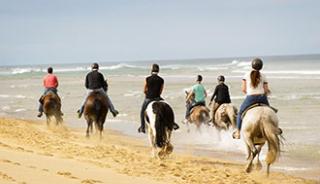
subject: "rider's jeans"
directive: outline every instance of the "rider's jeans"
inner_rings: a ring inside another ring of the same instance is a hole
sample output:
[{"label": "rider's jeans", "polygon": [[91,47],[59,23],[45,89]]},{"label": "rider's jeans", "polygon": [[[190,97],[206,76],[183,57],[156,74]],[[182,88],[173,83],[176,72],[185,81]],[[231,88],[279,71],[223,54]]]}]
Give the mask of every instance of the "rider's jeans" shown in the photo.
[{"label": "rider's jeans", "polygon": [[141,127],[145,127],[145,111],[147,107],[150,102],[155,101],[164,100],[160,97],[158,97],[153,99],[145,98],[141,108],[140,115]]},{"label": "rider's jeans", "polygon": [[264,104],[269,105],[269,103],[266,95],[247,95],[243,103],[241,104],[239,112],[237,116],[237,127],[239,131],[241,128],[242,121],[241,117],[243,113],[246,109],[252,105],[257,103],[261,103]]}]

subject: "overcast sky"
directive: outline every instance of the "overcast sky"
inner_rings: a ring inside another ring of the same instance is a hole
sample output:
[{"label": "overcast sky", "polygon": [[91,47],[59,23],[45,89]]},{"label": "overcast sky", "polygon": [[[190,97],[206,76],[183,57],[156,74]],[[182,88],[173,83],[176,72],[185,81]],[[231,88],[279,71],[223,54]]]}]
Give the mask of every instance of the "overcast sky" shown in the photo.
[{"label": "overcast sky", "polygon": [[0,0],[0,61],[1,65],[16,64],[28,64],[67,63],[101,61],[121,61],[167,59],[200,58],[207,58],[245,56],[279,55],[298,54],[320,53],[320,0],[210,0],[205,1],[199,0],[190,1],[186,0],[160,0],[156,1],[148,0],[13,0]]}]

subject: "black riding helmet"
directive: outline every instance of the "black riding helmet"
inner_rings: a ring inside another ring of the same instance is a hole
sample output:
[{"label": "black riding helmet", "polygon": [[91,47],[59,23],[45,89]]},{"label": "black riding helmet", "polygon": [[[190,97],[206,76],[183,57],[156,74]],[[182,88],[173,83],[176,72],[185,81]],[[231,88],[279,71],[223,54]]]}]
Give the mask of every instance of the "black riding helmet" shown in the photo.
[{"label": "black riding helmet", "polygon": [[93,63],[91,66],[92,69],[99,69],[99,67],[98,63]]},{"label": "black riding helmet", "polygon": [[259,58],[256,58],[252,60],[252,67],[254,70],[258,70],[258,71],[262,69],[263,65],[263,61]]},{"label": "black riding helmet", "polygon": [[217,80],[220,82],[224,82],[225,81],[225,77],[222,75],[221,75],[217,77]]}]

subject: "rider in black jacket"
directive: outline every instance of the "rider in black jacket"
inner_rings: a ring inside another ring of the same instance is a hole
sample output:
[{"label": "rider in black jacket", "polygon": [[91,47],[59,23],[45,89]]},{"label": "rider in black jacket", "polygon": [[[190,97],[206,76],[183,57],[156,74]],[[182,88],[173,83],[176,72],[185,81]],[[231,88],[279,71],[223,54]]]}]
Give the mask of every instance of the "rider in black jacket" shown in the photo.
[{"label": "rider in black jacket", "polygon": [[105,80],[103,75],[99,72],[98,73],[99,66],[97,63],[93,63],[92,66],[92,71],[87,74],[85,81],[85,86],[87,89],[87,94],[84,101],[83,102],[81,107],[78,111],[78,117],[80,118],[83,112],[85,103],[86,103],[87,98],[91,92],[99,92],[105,95],[106,95],[107,102],[111,112],[115,118],[119,112],[115,109],[111,101],[106,92],[108,86]]},{"label": "rider in black jacket", "polygon": [[219,75],[217,79],[219,84],[216,87],[210,101],[209,105],[209,107],[214,99],[213,114],[214,114],[221,104],[222,105],[224,103],[231,103],[231,101],[228,86],[224,84],[225,78],[225,77],[221,75],[220,77]]}]

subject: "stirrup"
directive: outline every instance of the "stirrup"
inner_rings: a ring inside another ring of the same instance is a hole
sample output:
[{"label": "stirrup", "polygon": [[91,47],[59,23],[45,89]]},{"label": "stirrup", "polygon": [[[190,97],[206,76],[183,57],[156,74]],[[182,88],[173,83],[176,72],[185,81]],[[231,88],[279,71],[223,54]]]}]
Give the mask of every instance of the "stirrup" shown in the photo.
[{"label": "stirrup", "polygon": [[145,127],[144,129],[141,125],[138,129],[138,132],[141,133],[147,133],[145,131]]}]

